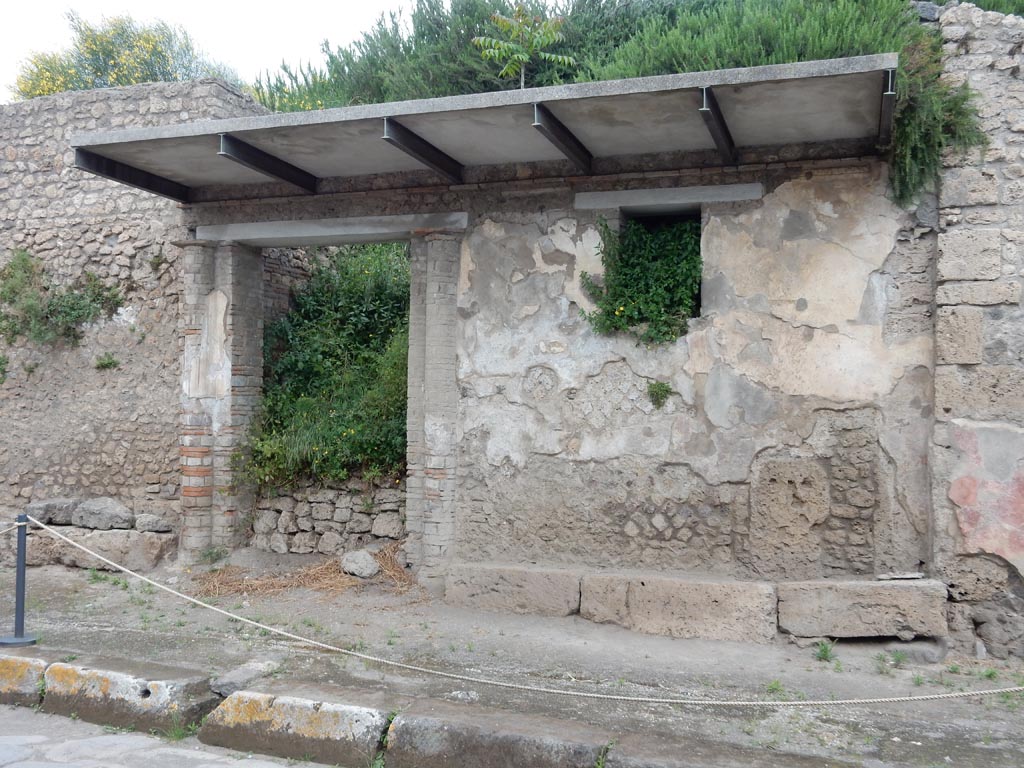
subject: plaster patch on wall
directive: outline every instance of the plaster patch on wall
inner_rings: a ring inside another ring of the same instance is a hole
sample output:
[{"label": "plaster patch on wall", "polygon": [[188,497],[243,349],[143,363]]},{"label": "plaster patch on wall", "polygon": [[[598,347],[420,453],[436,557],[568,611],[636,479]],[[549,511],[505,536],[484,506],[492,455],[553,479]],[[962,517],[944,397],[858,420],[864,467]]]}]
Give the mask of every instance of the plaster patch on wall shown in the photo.
[{"label": "plaster patch on wall", "polygon": [[962,538],[961,549],[963,553],[987,553],[999,555],[1014,566],[1020,573],[1024,573],[1024,428],[1005,424],[982,423],[958,419],[952,421],[953,447],[958,451],[959,459],[950,479],[948,497],[956,506],[956,516]]},{"label": "plaster patch on wall", "polygon": [[207,294],[204,324],[197,343],[186,338],[182,385],[184,396],[192,398],[225,397],[230,389],[231,361],[227,351],[226,336],[228,297],[218,288]]}]

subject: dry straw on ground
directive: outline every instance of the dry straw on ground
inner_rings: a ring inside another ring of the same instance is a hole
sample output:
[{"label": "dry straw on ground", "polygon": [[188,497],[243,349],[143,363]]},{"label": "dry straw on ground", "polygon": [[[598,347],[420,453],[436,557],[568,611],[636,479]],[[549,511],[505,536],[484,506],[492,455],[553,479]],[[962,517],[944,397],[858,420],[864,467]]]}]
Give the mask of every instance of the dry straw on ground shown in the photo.
[{"label": "dry straw on ground", "polygon": [[305,588],[331,595],[340,593],[358,584],[359,580],[344,573],[337,559],[332,558],[288,573],[263,576],[252,576],[244,569],[237,566],[228,566],[193,576],[195,597],[214,598],[229,595],[266,596],[273,595],[294,588]]},{"label": "dry straw on ground", "polygon": [[404,593],[417,583],[414,578],[402,565],[397,558],[397,553],[404,542],[398,541],[393,541],[374,553],[373,557],[380,567],[383,575],[392,582],[393,588],[400,593]]}]

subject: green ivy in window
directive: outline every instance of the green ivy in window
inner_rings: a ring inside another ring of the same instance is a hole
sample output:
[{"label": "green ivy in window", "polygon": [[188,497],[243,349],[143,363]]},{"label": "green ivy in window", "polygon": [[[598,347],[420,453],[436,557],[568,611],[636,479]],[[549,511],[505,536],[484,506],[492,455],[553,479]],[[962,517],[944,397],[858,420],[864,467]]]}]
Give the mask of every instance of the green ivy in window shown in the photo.
[{"label": "green ivy in window", "polygon": [[635,221],[627,221],[620,232],[615,232],[603,221],[598,223],[602,238],[602,262],[604,270],[603,276],[592,276],[585,272],[581,274],[582,287],[596,304],[596,310],[582,313],[597,332],[604,334],[624,333],[636,337],[641,343],[652,345],[670,342],[687,332],[688,319],[699,313],[699,296],[702,266],[700,247],[700,221],[685,220],[649,229]]}]

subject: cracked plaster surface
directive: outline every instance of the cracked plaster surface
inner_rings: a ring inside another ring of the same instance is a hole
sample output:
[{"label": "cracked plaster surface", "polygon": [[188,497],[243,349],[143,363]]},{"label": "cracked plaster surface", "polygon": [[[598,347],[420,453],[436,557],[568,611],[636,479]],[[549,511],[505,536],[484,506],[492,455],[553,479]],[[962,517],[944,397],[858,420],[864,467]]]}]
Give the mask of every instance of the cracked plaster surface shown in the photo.
[{"label": "cracked plaster surface", "polygon": [[[868,173],[835,178],[800,177],[782,184],[756,205],[705,212],[702,243],[704,262],[704,313],[676,343],[655,348],[639,347],[631,337],[596,335],[580,313],[592,306],[580,286],[580,272],[600,273],[600,244],[595,221],[578,212],[549,210],[533,217],[489,215],[471,226],[463,243],[458,291],[459,474],[457,552],[460,557],[624,565],[751,576],[750,490],[755,459],[764,452],[825,463],[826,487],[838,464],[809,442],[824,409],[872,408],[886,413],[858,428],[872,501],[870,522],[891,537],[874,551],[872,541],[841,522],[833,541],[853,541],[854,560],[846,562],[835,544],[829,567],[821,545],[807,545],[800,557],[799,577],[918,565],[928,481],[918,457],[926,455],[928,433],[905,427],[929,406],[930,338],[924,335],[883,336],[888,296],[878,277],[909,221],[887,198],[884,172],[877,166]],[[674,392],[663,409],[654,409],[645,391],[652,380],[669,382]],[[828,498],[814,519],[832,520]],[[767,505],[760,515],[783,514],[779,505]]]}]

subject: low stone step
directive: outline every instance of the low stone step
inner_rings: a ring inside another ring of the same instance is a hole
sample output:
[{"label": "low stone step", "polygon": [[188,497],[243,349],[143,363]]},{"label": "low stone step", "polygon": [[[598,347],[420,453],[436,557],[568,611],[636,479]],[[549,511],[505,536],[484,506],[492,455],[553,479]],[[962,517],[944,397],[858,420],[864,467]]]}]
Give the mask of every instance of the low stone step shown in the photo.
[{"label": "low stone step", "polygon": [[846,581],[819,580],[778,584],[779,604],[779,625],[781,630],[798,637],[854,638],[859,637],[898,637],[906,641],[918,637],[942,637],[948,634],[945,606],[947,599],[947,587],[936,579],[873,581]]}]

